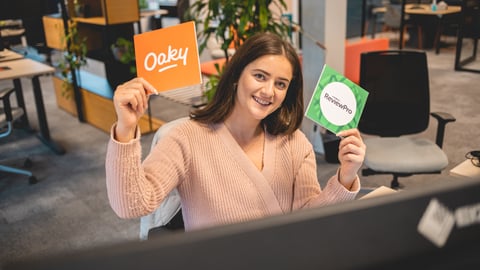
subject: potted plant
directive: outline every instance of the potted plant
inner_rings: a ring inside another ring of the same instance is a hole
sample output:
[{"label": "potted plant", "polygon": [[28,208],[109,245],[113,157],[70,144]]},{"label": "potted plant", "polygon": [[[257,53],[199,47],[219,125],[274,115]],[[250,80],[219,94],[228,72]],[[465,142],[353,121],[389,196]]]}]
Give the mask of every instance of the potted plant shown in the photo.
[{"label": "potted plant", "polygon": [[74,13],[76,17],[87,17],[88,10],[88,6],[80,0],[75,0],[73,1]]},{"label": "potted plant", "polygon": [[[221,44],[221,48],[224,52],[226,63],[229,59],[229,55],[228,51],[230,47],[237,48],[242,44],[242,42],[257,32],[273,32],[283,37],[289,38],[290,30],[290,25],[281,18],[287,7],[284,0],[258,0],[254,1],[236,0],[212,0],[208,1],[196,0],[189,8],[186,13],[186,19],[191,19],[195,21],[197,25],[200,25],[198,33],[199,43],[199,51],[201,52],[207,47],[207,43],[212,34]],[[207,96],[207,100],[212,97],[217,85],[218,79],[222,72],[223,67],[216,65],[218,75],[214,75],[206,85],[205,95]]]},{"label": "potted plant", "polygon": [[122,37],[119,37],[114,44],[111,45],[111,50],[114,56],[115,60],[119,61],[120,62],[129,66],[129,71],[132,75],[136,74],[135,55],[133,43],[132,41]]},{"label": "potted plant", "polygon": [[113,57],[107,61],[111,61],[109,70],[106,74],[108,81],[113,88],[125,81],[135,77],[136,73],[135,55],[133,41],[124,37],[118,37],[114,43],[110,45],[110,50],[113,56]]},{"label": "potted plant", "polygon": [[80,78],[79,71],[81,67],[87,64],[87,52],[86,37],[81,37],[78,32],[77,25],[76,21],[69,21],[68,26],[68,32],[65,36],[65,41],[67,45],[67,48],[63,55],[63,57],[60,61],[58,66],[63,80],[63,87],[62,96],[67,99],[71,99],[73,92],[72,77],[75,77],[75,82],[78,86],[80,83]]}]

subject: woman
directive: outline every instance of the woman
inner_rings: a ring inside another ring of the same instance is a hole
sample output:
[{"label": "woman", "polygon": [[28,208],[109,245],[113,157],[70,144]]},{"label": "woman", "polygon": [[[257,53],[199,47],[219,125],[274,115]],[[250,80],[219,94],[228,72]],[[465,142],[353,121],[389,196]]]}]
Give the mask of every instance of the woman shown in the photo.
[{"label": "woman", "polygon": [[119,121],[114,125],[108,147],[106,162],[107,188],[111,206],[120,217],[128,218],[142,216],[154,211],[172,189],[177,188],[182,199],[182,211],[186,231],[212,226],[250,220],[293,211],[298,209],[353,199],[360,188],[357,172],[363,162],[365,147],[358,131],[354,129],[340,132],[342,139],[339,148],[340,167],[337,174],[331,177],[323,191],[320,187],[317,179],[315,155],[311,145],[299,128],[304,115],[303,100],[303,83],[300,63],[295,51],[290,45],[275,34],[261,33],[251,37],[237,50],[223,73],[213,100],[204,108],[193,112],[189,120],[177,127],[161,140],[142,163],[141,158],[140,132],[137,127],[138,120],[145,111],[149,94],[155,93],[154,87],[140,77],[117,87],[113,100]]}]

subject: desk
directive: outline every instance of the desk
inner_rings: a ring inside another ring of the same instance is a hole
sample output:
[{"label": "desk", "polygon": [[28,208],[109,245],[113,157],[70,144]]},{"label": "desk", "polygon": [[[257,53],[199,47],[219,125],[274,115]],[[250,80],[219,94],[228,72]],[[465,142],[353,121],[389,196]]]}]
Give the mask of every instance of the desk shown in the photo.
[{"label": "desk", "polygon": [[158,16],[165,15],[169,12],[167,10],[163,9],[142,9],[140,12],[140,16],[143,17],[147,17]]},{"label": "desk", "polygon": [[10,61],[13,60],[22,59],[24,56],[20,54],[10,50],[6,49],[2,50],[4,51],[0,51],[0,62]]},{"label": "desk", "polygon": [[[405,7],[404,13],[410,15],[412,20],[418,19],[417,20],[421,21],[426,18],[428,19],[432,18],[436,20],[435,25],[435,31],[433,44],[435,47],[435,51],[437,55],[439,53],[440,43],[440,36],[442,31],[443,23],[444,18],[461,12],[461,6],[448,6],[447,9],[442,10],[438,10],[433,11],[430,5],[426,4],[406,4]],[[403,31],[400,31],[400,46],[402,46],[403,38]],[[402,16],[401,27],[405,24]]]},{"label": "desk", "polygon": [[[152,17],[160,16],[169,14],[168,13],[168,11],[164,9],[144,9],[140,10],[140,17],[149,19]],[[138,23],[138,29],[139,33],[140,33],[144,32],[141,30],[148,30],[149,27],[146,28],[148,29],[142,29],[140,21]],[[153,30],[157,27],[152,27],[153,29],[151,30]]]},{"label": "desk", "polygon": [[21,86],[20,78],[25,77],[31,78],[33,89],[36,108],[37,112],[40,131],[38,135],[39,139],[56,153],[59,154],[64,154],[65,150],[59,145],[51,139],[46,116],[39,76],[49,74],[53,74],[55,70],[53,67],[49,66],[27,58],[17,60],[2,62],[1,66],[10,68],[7,70],[0,71],[0,80],[13,80],[16,90],[18,105],[25,108]]}]

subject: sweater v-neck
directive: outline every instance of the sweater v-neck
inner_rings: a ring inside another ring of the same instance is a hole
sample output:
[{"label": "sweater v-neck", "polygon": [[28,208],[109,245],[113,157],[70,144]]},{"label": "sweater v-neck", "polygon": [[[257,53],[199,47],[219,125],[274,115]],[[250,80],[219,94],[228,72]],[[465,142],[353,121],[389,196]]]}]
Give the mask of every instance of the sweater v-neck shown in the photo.
[{"label": "sweater v-neck", "polygon": [[274,170],[274,163],[276,159],[275,142],[275,137],[265,131],[264,142],[263,165],[263,169],[259,170],[247,155],[237,142],[224,123],[220,123],[215,126],[221,139],[224,141],[226,146],[230,151],[235,160],[237,161],[240,167],[244,170],[247,175],[253,179],[263,178],[268,181],[272,179]]},{"label": "sweater v-neck", "polygon": [[276,148],[275,150],[276,137],[271,135],[267,132],[265,132],[264,152],[263,161],[264,166],[261,172],[250,159],[237,142],[224,123],[216,124],[216,128],[220,137],[224,141],[225,145],[239,165],[244,171],[252,183],[256,186],[258,191],[271,215],[283,213],[272,187],[271,181],[274,181],[273,176],[276,157]]}]

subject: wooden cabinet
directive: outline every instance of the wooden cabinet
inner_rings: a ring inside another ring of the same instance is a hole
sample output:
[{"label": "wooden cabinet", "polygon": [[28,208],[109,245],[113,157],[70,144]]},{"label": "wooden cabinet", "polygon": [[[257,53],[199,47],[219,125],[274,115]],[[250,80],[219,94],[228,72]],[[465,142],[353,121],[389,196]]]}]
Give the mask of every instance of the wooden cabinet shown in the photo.
[{"label": "wooden cabinet", "polygon": [[[138,0],[68,0],[68,11],[75,20],[85,23],[102,25],[106,25],[135,22],[139,20],[139,11]],[[78,9],[83,10],[83,15],[81,16],[76,15]]]},{"label": "wooden cabinet", "polygon": [[[139,15],[138,0],[68,0],[66,10],[70,20],[77,22],[77,27],[80,38],[86,38],[87,50],[87,57],[103,62],[105,65],[105,72],[109,82],[114,88],[122,80],[128,79],[129,75],[129,68],[116,60],[110,48],[119,38],[122,38],[133,41],[134,29],[134,24],[139,22]],[[61,14],[54,14],[43,17],[47,43],[48,47],[61,50],[65,50],[65,32],[63,20]],[[81,9],[82,15],[78,14]],[[79,4],[82,8],[77,8]]]},{"label": "wooden cabinet", "polygon": [[65,34],[65,30],[63,21],[59,14],[54,14],[52,15],[48,15],[42,17],[45,33],[45,38],[47,47],[59,50],[66,50]]},{"label": "wooden cabinet", "polygon": [[[77,22],[77,27],[79,35],[86,38],[88,52],[86,56],[101,61],[105,64],[105,72],[110,83],[114,88],[120,81],[129,77],[128,71],[129,69],[115,59],[110,49],[111,45],[115,43],[118,38],[124,38],[133,41],[134,29],[134,23],[138,23],[139,19],[139,11],[138,0],[67,0],[67,9],[71,19]],[[78,11],[82,11],[80,15]]]},{"label": "wooden cabinet", "polygon": [[[54,86],[57,94],[57,106],[77,116],[81,112],[83,120],[99,128],[108,132],[115,119],[115,115],[112,101],[113,91],[117,85],[135,76],[130,73],[129,66],[116,60],[111,50],[111,46],[116,42],[118,38],[122,38],[133,41],[134,29],[134,24],[139,22],[139,13],[138,0],[67,0],[66,9],[69,19],[76,22],[78,33],[81,38],[86,38],[87,52],[87,57],[101,63],[100,68],[105,69],[93,75],[93,71],[82,70],[78,74],[77,84],[80,88],[75,100],[66,100],[61,94],[63,85],[61,77],[57,76]],[[63,20],[61,14],[47,16],[43,18],[47,42],[47,46],[60,50],[65,50],[66,46],[64,41],[65,31]],[[152,132],[162,123],[146,116],[142,120],[142,132]]]},{"label": "wooden cabinet", "polygon": [[[85,101],[83,105],[83,110],[85,117],[85,121],[91,125],[100,129],[107,133],[109,133],[112,126],[116,119],[116,115],[111,98],[107,96],[100,95],[82,87],[80,90],[83,100]],[[67,112],[75,116],[77,115],[77,106],[73,99],[65,97],[62,92],[62,88],[64,84],[62,79],[54,76],[53,80],[57,102],[57,106]],[[164,124],[164,121],[154,118],[152,118],[147,115],[143,115],[139,121],[139,125],[141,133],[144,134],[152,132],[158,129],[162,125]]]}]

